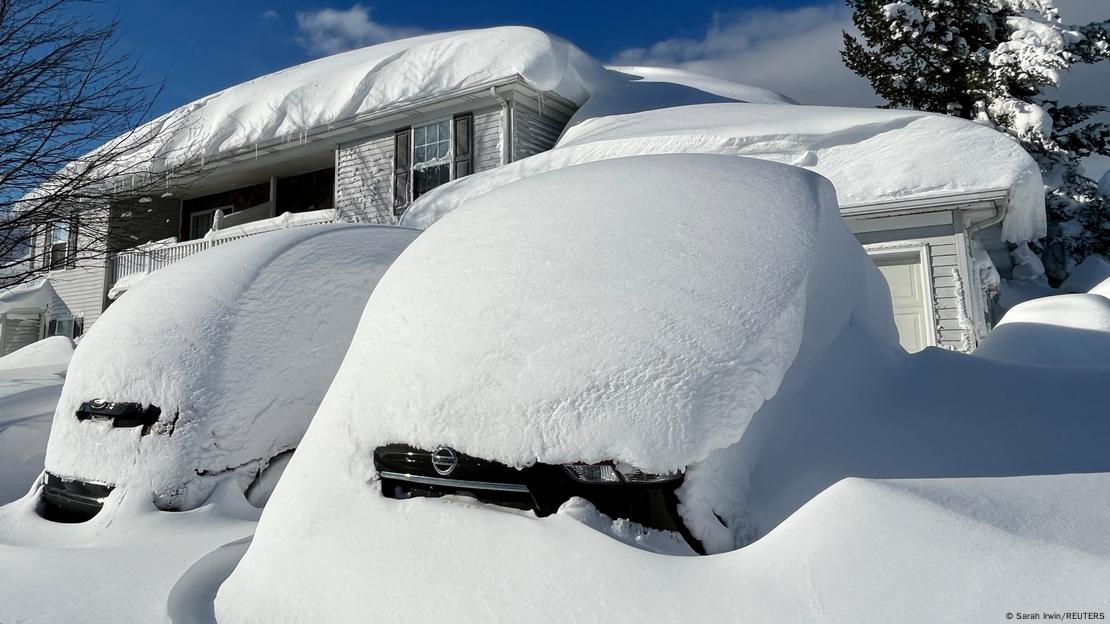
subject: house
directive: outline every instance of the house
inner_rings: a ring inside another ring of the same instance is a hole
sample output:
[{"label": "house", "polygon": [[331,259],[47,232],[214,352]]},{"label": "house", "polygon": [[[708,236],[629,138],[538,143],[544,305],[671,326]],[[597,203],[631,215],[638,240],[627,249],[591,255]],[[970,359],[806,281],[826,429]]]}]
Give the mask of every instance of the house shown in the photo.
[{"label": "house", "polygon": [[106,260],[80,261],[73,256],[83,234],[71,223],[59,223],[36,244],[29,261],[48,278],[49,295],[35,307],[24,306],[8,315],[7,325],[0,324],[0,355],[25,344],[29,336],[81,336],[110,304],[113,286],[214,245],[272,228],[335,221],[395,223],[415,198],[448,181],[507,164],[551,148],[572,115],[587,97],[579,75],[603,71],[597,63],[566,42],[529,28],[510,27],[417,37],[327,57],[237,85],[172,112],[150,123],[158,138],[136,155],[149,161],[148,175],[164,181],[157,191],[122,204],[102,207],[107,213]]},{"label": "house", "polygon": [[[780,94],[680,71],[645,68],[606,69],[569,43],[533,29],[506,27],[417,37],[324,58],[237,85],[172,112],[150,124],[159,140],[137,152],[161,191],[108,207],[107,261],[75,262],[70,251],[80,233],[60,223],[31,255],[49,277],[51,301],[38,312],[22,309],[21,335],[80,335],[135,278],[203,249],[270,229],[333,221],[397,223],[424,228],[468,198],[528,175],[580,162],[645,153],[691,151],[765,158],[809,168],[834,181],[845,221],[876,262],[889,284],[902,343],[911,352],[931,345],[971,352],[999,316],[994,302],[1000,279],[1011,276],[1010,247],[1044,235],[1043,193],[1037,164],[1014,142],[995,131],[958,119],[916,112],[797,106]],[[6,343],[0,328],[0,355]]]}]

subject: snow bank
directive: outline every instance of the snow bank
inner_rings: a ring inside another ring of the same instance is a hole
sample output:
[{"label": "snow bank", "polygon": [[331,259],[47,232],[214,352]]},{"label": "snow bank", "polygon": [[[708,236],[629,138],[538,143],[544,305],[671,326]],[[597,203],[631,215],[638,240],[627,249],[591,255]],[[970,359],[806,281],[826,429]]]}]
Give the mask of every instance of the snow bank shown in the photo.
[{"label": "snow bank", "polygon": [[1110,299],[1096,294],[1068,294],[1040,298],[1016,305],[1007,312],[975,352],[975,356],[992,359],[1043,365],[1110,368]]},{"label": "snow bank", "polygon": [[[231,559],[229,551],[253,533],[260,511],[246,503],[233,477],[224,480],[205,506],[182,514],[157,512],[149,498],[126,496],[122,490],[110,495],[103,512],[90,521],[78,524],[59,524],[42,519],[35,513],[38,491],[0,509],[0,605],[0,622],[78,622],[97,624],[172,622],[176,624],[213,622],[212,605],[216,587],[229,570],[221,570],[214,558]],[[65,587],[66,599],[58,599],[59,587]]]},{"label": "snow bank", "polygon": [[472,175],[442,186],[416,200],[401,222],[409,226],[426,227],[464,202],[510,182],[540,173],[585,162],[632,155],[687,152],[747,156],[808,168],[834,182],[840,206],[986,191],[1008,190],[1009,204],[1003,227],[1004,238],[1013,242],[1037,239],[1045,234],[1044,192],[1038,166],[1016,141],[1001,133],[966,120],[914,111],[747,104],[731,104],[685,106],[587,119],[567,129],[555,149],[503,167]]},{"label": "snow bank", "polygon": [[73,351],[73,343],[66,337],[52,337],[34,343],[0,358],[0,505],[19,498],[25,494],[41,473],[53,414],[58,400],[68,363]]},{"label": "snow bank", "polygon": [[1060,286],[1060,291],[1064,293],[1084,293],[1088,292],[1110,278],[1110,261],[1098,255],[1090,255],[1072,271],[1068,277]]},{"label": "snow bank", "polygon": [[166,169],[205,158],[209,159],[264,143],[302,141],[307,132],[341,122],[449,95],[464,89],[518,76],[537,90],[553,92],[580,105],[589,95],[588,85],[605,74],[602,66],[570,43],[532,28],[503,27],[426,35],[384,43],[323,58],[257,78],[196,101],[167,114],[134,132],[135,137],[155,136],[153,143],[135,154],[135,161],[156,159]]},{"label": "snow bank", "polygon": [[[401,502],[382,499],[367,488],[355,494],[362,513],[339,525],[327,514],[319,514],[315,533],[281,522],[268,510],[249,551],[217,595],[216,613],[221,623],[390,620],[431,621],[444,618],[505,622],[746,622],[956,622],[1001,620],[1015,610],[1105,611],[1105,587],[1110,578],[1110,554],[1104,529],[1110,518],[1110,478],[1105,474],[982,480],[870,481],[850,479],[829,488],[760,542],[745,549],[714,557],[672,557],[631,548],[562,514],[541,519],[460,502],[419,499]],[[318,482],[327,492],[299,502],[303,508],[329,509],[337,488]],[[327,531],[341,531],[342,538],[323,539]],[[330,465],[339,475],[346,465],[337,460]],[[308,486],[298,474],[298,490]]]},{"label": "snow bank", "polygon": [[[247,238],[191,256],[148,277],[112,305],[85,336],[76,352],[56,411],[45,467],[57,475],[116,484],[118,488],[152,492],[161,506],[190,508],[203,501],[221,475],[236,473],[246,485],[270,458],[296,445],[340,363],[363,306],[382,273],[416,235],[416,231],[380,226],[331,225],[296,228]],[[154,433],[140,437],[140,428],[111,428],[93,421],[78,422],[74,414],[81,402],[98,399],[158,405],[162,415]]]},{"label": "snow bank", "polygon": [[0,358],[0,370],[24,369],[29,368],[48,368],[56,372],[65,372],[74,351],[74,342],[67,337],[61,336],[56,336],[40,340]]},{"label": "snow bank", "polygon": [[1110,298],[1110,277],[1089,290],[1090,294],[1099,295],[1105,297]]}]

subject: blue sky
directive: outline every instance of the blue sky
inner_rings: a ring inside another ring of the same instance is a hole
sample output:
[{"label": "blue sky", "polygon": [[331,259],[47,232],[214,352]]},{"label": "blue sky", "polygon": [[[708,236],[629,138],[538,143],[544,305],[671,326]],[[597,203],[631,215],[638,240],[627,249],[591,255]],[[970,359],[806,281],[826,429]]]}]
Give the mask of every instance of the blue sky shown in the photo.
[{"label": "blue sky", "polygon": [[[164,111],[239,82],[313,58],[321,53],[306,48],[304,28],[299,27],[298,16],[311,16],[323,10],[350,11],[355,2],[324,3],[191,0],[107,0],[97,9],[106,17],[116,15],[121,23],[123,43],[139,55],[144,73],[151,79],[166,79],[166,88],[157,110]],[[367,12],[369,22],[390,31],[422,30],[435,31],[508,24],[528,24],[569,39],[595,56],[606,61],[630,48],[646,48],[659,42],[677,38],[694,40],[704,37],[712,23],[758,8],[789,9],[813,3],[805,0],[745,0],[730,2],[696,0],[653,2],[623,0],[581,3],[494,3],[421,0],[417,2],[363,2],[358,6]]]}]

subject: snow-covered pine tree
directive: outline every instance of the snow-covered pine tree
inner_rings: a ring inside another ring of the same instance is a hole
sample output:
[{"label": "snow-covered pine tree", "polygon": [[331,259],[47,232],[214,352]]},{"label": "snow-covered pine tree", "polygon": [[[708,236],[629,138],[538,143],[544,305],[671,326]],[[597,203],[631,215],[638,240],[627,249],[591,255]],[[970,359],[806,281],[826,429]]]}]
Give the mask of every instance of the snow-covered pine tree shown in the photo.
[{"label": "snow-covered pine tree", "polygon": [[1044,174],[1049,224],[1048,236],[1036,245],[1051,281],[1060,283],[1083,258],[1095,253],[1110,257],[1110,200],[1096,182],[1083,175],[1079,159],[1094,154],[1110,155],[1110,125],[1096,119],[1108,109],[1103,105],[1061,103],[1046,96],[1045,91],[1058,85],[1063,74],[1075,64],[1110,60],[1110,20],[1078,26],[1063,25],[1053,0],[847,0],[862,41],[845,32],[842,56],[849,69],[869,80],[876,92],[892,107],[904,107],[959,116],[987,123],[1018,138],[1039,163]]}]

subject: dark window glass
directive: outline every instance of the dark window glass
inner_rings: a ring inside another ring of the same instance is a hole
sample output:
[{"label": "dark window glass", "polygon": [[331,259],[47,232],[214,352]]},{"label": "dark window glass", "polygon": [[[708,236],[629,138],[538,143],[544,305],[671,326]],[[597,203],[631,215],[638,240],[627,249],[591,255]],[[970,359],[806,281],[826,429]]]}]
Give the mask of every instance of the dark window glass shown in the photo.
[{"label": "dark window glass", "polygon": [[450,163],[427,167],[413,172],[414,199],[442,184],[450,181]]}]

